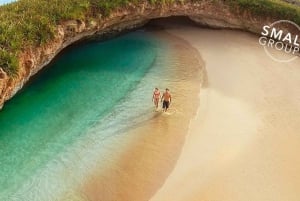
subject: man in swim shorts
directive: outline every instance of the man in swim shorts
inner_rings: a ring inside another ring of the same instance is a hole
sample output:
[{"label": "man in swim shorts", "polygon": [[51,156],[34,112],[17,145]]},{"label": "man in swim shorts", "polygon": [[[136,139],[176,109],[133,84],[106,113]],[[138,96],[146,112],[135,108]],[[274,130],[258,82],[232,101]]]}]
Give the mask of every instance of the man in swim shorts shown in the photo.
[{"label": "man in swim shorts", "polygon": [[157,109],[158,109],[158,105],[160,97],[160,92],[158,88],[155,88],[154,92],[153,93],[152,101],[153,101],[156,108]]},{"label": "man in swim shorts", "polygon": [[166,90],[163,94],[162,98],[161,99],[161,103],[163,100],[163,110],[165,113],[168,109],[170,105],[171,101],[171,95],[168,88],[166,88]]}]

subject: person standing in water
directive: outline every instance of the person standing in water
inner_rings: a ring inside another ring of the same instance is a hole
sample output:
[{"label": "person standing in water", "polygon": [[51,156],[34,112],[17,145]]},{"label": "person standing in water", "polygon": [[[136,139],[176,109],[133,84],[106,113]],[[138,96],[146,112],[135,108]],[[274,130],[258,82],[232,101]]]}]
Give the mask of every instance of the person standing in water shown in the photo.
[{"label": "person standing in water", "polygon": [[153,101],[157,111],[158,108],[158,105],[161,94],[160,96],[160,92],[158,88],[155,88],[154,92],[153,93],[152,101]]},{"label": "person standing in water", "polygon": [[161,103],[163,100],[163,110],[165,113],[168,109],[171,103],[171,95],[168,88],[166,88],[166,90],[163,94],[162,98],[161,99]]}]

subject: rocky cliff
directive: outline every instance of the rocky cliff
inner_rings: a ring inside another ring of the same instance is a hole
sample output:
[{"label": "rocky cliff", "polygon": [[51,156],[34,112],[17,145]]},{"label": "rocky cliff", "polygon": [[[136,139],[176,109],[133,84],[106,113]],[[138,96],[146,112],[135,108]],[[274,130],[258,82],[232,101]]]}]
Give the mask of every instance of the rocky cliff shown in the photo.
[{"label": "rocky cliff", "polygon": [[275,19],[257,17],[247,12],[232,12],[232,9],[221,1],[203,1],[199,2],[186,1],[183,3],[176,3],[160,5],[152,5],[145,2],[137,5],[130,4],[124,8],[116,10],[107,17],[103,17],[100,15],[96,18],[90,19],[85,21],[77,20],[66,21],[57,26],[56,36],[55,39],[40,47],[30,47],[26,49],[20,54],[19,63],[19,70],[16,76],[10,78],[0,67],[0,108],[2,108],[4,103],[16,94],[30,78],[46,65],[63,49],[76,41],[93,36],[101,37],[101,36],[139,27],[143,25],[152,19],[171,16],[187,16],[192,20],[199,24],[215,28],[225,28],[246,30],[255,33],[259,33],[263,25],[273,22]]}]

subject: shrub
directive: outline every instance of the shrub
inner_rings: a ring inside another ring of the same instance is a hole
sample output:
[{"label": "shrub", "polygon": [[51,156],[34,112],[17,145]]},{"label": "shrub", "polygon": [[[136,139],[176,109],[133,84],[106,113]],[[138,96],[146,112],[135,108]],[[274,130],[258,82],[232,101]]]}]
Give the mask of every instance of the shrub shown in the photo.
[{"label": "shrub", "polygon": [[[28,46],[36,47],[44,44],[53,38],[56,32],[57,25],[65,20],[72,19],[80,19],[84,20],[90,17],[96,16],[99,12],[103,15],[108,16],[114,8],[123,7],[131,3],[137,3],[145,0],[19,0],[10,4],[0,6],[0,66],[10,75],[16,74],[18,67],[18,54]],[[283,19],[289,19],[300,24],[300,8],[279,0],[222,0],[232,8],[234,13],[238,10],[247,10],[257,15],[277,17]],[[186,0],[146,0],[152,4],[161,4],[177,2],[183,2]],[[210,0],[213,2],[218,2],[221,0]],[[191,1],[203,1],[201,0],[188,0]]]}]

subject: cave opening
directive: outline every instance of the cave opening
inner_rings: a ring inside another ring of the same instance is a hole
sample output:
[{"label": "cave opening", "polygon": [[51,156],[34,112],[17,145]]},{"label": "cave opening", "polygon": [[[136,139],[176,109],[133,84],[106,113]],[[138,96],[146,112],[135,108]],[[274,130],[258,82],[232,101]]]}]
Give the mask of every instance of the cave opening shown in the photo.
[{"label": "cave opening", "polygon": [[[184,25],[187,26],[197,26],[199,27],[200,25],[196,23],[187,16],[168,16],[170,17],[165,17],[152,19],[147,23],[146,23],[144,27],[154,30],[157,29],[169,29],[181,27]],[[201,26],[202,28],[202,25]]]}]

